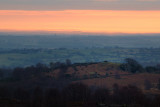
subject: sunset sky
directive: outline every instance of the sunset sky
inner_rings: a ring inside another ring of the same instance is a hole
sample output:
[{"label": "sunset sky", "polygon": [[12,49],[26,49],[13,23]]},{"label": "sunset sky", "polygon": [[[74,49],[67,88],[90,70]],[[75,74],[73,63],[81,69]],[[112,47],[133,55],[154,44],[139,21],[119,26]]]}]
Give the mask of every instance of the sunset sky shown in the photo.
[{"label": "sunset sky", "polygon": [[160,0],[0,0],[0,31],[51,31],[70,32],[75,31],[79,32],[100,33],[160,33]]}]

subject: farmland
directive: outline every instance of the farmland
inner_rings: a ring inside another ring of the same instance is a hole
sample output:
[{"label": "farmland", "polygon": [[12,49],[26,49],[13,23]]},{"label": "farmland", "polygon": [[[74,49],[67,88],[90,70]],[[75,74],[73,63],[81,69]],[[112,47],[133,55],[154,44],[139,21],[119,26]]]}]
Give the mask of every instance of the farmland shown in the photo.
[{"label": "farmland", "polygon": [[15,67],[19,66],[23,67],[31,65],[33,65],[40,62],[41,63],[48,64],[51,62],[63,62],[67,59],[69,59],[74,63],[96,62],[106,61],[115,62],[123,62],[125,58],[132,58],[138,61],[143,65],[145,66],[150,65],[155,65],[159,63],[160,63],[160,48],[122,48],[116,47],[112,48],[106,47],[108,48],[96,48],[70,49],[63,48],[55,49],[19,49],[5,50],[1,50],[0,53],[0,67]]}]

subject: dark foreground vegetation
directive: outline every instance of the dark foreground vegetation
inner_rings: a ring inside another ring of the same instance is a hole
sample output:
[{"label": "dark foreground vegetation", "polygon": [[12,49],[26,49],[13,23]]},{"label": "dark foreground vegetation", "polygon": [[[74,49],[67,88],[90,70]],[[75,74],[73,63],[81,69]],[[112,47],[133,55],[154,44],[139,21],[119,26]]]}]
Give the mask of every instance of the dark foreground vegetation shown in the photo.
[{"label": "dark foreground vegetation", "polygon": [[[80,79],[108,78],[108,75],[102,76],[97,73],[92,74],[88,77],[80,78],[73,73],[71,74],[66,73],[69,67],[72,67],[77,72],[77,66],[84,66],[86,67],[93,64],[98,64],[96,63],[77,63],[73,64],[68,58],[65,63],[55,62],[57,63],[51,63],[47,65],[39,63],[34,66],[24,67],[26,68],[19,67],[12,69],[0,69],[0,107],[118,107],[156,107],[160,106],[160,94],[147,94],[143,92],[140,88],[134,85],[123,86],[117,85],[119,84],[114,84],[112,88],[106,88],[106,86],[102,86],[100,87],[95,85],[91,86],[88,86],[78,81]],[[135,60],[130,58],[127,58],[124,63],[115,64],[108,70],[115,70],[119,71],[128,72],[129,75],[141,73],[153,73],[158,75],[160,72],[160,66],[158,65],[154,66],[150,66],[144,67]],[[144,83],[146,90],[150,90],[152,86],[148,79]],[[60,70],[59,71],[56,78],[47,75],[51,72],[56,72],[56,70]],[[115,79],[120,79],[121,74],[115,74]],[[160,90],[160,79],[156,87],[157,90]],[[106,60],[104,64],[110,64]]]},{"label": "dark foreground vegetation", "polygon": [[76,83],[68,85],[61,90],[59,90],[55,88],[49,88],[45,89],[45,90],[40,87],[37,87],[32,90],[29,91],[23,88],[18,88],[13,90],[11,89],[4,88],[0,88],[0,106],[3,107],[159,107],[160,105],[160,95],[158,95],[152,96],[143,94],[141,90],[134,86],[128,85],[130,86],[120,87],[116,84],[113,85],[113,87],[112,92],[110,89],[99,87],[92,88],[80,83]]}]

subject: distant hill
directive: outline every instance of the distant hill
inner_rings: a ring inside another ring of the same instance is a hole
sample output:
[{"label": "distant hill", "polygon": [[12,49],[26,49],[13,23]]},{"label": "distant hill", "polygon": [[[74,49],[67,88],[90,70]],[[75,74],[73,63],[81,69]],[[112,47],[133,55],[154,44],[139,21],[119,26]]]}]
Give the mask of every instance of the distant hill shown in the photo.
[{"label": "distant hill", "polygon": [[[160,95],[160,91],[157,90],[156,87],[160,78],[160,74],[152,73],[146,73],[148,72],[140,73],[136,73],[134,74],[130,72],[122,71],[119,67],[120,64],[107,62],[99,62],[101,63],[86,64],[86,65],[82,63],[82,64],[76,66],[72,66],[66,69],[64,73],[63,78],[70,79],[74,82],[81,82],[90,86],[104,87],[111,88],[112,88],[113,84],[117,83],[118,84],[121,86],[134,85],[140,88],[145,91],[145,80],[147,80],[151,82],[153,88],[154,89],[149,91],[152,92],[158,92]],[[60,72],[63,72],[62,69],[57,69],[50,72],[44,74],[48,77],[51,78],[58,79],[61,74]],[[146,92],[148,92],[147,90]]]},{"label": "distant hill", "polygon": [[[68,65],[64,65],[64,63],[56,63],[52,69],[52,64],[50,68],[47,67],[47,66],[39,64],[35,66],[32,66],[24,68],[16,68],[11,72],[9,72],[11,76],[0,80],[0,87],[14,87],[12,88],[22,87],[30,90],[37,86],[39,86],[45,89],[46,88],[62,88],[71,83],[78,83],[80,82],[85,84],[91,87],[106,87],[112,90],[112,88],[115,83],[120,85],[120,87],[129,85],[133,85],[136,86],[144,91],[144,92],[149,93],[156,94],[160,94],[160,90],[158,90],[157,86],[158,86],[160,78],[160,71],[154,72],[149,73],[144,70],[144,72],[130,73],[132,72],[120,70],[120,64],[118,63],[102,62],[98,62],[100,63],[79,63]],[[150,90],[146,90],[145,81],[149,82],[150,86]],[[59,67],[55,66],[59,65]]]}]

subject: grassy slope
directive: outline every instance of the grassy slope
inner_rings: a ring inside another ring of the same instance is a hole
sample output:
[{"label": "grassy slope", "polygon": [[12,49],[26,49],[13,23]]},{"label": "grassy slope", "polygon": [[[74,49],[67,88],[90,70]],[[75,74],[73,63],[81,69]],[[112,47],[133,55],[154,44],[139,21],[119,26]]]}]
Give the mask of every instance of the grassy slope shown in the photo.
[{"label": "grassy slope", "polygon": [[[118,64],[111,63],[107,63],[103,62],[104,63],[93,64],[86,66],[77,66],[76,68],[77,70],[75,71],[71,66],[66,73],[67,74],[75,74],[77,78],[81,78],[80,79],[73,82],[81,82],[90,86],[106,87],[112,89],[113,84],[117,83],[118,84],[121,86],[131,85],[135,85],[140,88],[145,92],[153,93],[157,93],[160,94],[160,90],[158,90],[157,91],[156,86],[158,82],[159,77],[160,79],[160,74],[148,73],[142,73],[132,74],[128,72],[123,72],[125,71],[118,70]],[[144,82],[146,79],[150,81],[153,87],[151,90],[147,91],[144,88]],[[56,70],[46,74],[48,76],[53,77],[55,78],[58,74],[59,70]],[[91,75],[96,73],[102,77],[100,77],[92,78]],[[116,79],[115,76],[118,73],[120,75],[120,79]],[[83,79],[84,74],[85,76],[86,74],[88,78]],[[106,73],[108,73],[108,77],[105,76]]]}]

